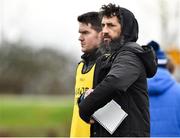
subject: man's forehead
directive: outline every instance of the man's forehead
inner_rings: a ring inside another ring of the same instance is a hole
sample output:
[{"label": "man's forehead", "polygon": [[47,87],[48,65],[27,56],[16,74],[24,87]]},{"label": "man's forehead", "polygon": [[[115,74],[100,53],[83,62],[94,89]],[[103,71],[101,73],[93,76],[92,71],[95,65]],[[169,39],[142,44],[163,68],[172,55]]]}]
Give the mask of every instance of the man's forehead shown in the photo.
[{"label": "man's forehead", "polygon": [[114,23],[114,21],[118,21],[118,20],[117,16],[113,16],[109,17],[105,16],[102,18],[102,24],[104,22],[108,22],[106,23],[110,22],[109,23],[113,21]]},{"label": "man's forehead", "polygon": [[90,27],[91,28],[92,27],[91,23],[85,23],[79,22],[79,26],[82,27]]},{"label": "man's forehead", "polygon": [[84,23],[79,23],[79,32],[85,31],[89,31],[92,30],[92,26],[89,22],[88,24]]}]

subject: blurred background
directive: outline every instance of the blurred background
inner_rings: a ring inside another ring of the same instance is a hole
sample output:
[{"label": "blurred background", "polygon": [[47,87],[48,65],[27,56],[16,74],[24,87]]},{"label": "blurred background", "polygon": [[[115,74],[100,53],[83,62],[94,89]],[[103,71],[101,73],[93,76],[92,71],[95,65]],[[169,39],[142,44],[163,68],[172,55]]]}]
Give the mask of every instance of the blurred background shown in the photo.
[{"label": "blurred background", "polygon": [[78,27],[77,16],[85,12],[92,11],[98,11],[102,5],[111,2],[127,8],[134,13],[139,23],[139,38],[138,43],[142,45],[146,44],[152,40],[159,42],[161,46],[167,53],[172,60],[176,67],[174,77],[180,82],[180,0],[153,0],[149,1],[143,0],[88,0],[68,0],[64,1],[60,0],[0,0],[0,136],[27,136],[31,137],[38,136],[44,137],[45,136],[69,136],[72,112],[74,91],[75,69],[81,55],[80,45],[78,41]]}]

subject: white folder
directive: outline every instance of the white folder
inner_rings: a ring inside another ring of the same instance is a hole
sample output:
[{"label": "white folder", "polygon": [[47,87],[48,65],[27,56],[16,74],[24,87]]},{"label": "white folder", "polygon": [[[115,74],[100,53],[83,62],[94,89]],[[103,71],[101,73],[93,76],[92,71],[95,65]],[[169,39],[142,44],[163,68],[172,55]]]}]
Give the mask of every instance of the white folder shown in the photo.
[{"label": "white folder", "polygon": [[114,132],[118,127],[121,123],[128,115],[121,107],[119,104],[118,104],[113,100],[112,100],[103,107],[97,110],[92,116],[95,120],[101,124],[110,134],[113,134]]}]

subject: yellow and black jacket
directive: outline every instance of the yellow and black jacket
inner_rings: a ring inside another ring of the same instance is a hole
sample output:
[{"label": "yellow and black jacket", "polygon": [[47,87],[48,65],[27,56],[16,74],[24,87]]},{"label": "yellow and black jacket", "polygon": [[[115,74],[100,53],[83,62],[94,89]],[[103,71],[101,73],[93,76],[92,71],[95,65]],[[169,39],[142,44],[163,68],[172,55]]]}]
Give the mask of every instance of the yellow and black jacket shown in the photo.
[{"label": "yellow and black jacket", "polygon": [[95,65],[96,59],[100,56],[100,52],[96,50],[91,54],[85,54],[81,57],[83,60],[79,62],[78,67],[77,65],[76,75],[75,92],[74,105],[72,121],[71,128],[70,137],[89,137],[90,135],[90,125],[82,120],[79,116],[79,109],[77,101],[78,99],[81,95],[82,94],[89,89],[95,88],[94,87],[94,75],[96,64]]}]

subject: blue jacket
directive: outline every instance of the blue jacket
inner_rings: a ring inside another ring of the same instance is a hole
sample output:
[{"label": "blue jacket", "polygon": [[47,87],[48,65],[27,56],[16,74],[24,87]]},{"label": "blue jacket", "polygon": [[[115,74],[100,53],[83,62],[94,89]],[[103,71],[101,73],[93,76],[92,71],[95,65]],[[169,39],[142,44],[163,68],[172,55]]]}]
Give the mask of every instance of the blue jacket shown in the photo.
[{"label": "blue jacket", "polygon": [[149,79],[148,80],[148,89],[150,100],[150,120],[151,126],[150,133],[152,137],[163,136],[163,137],[170,136],[180,136],[180,84],[178,84],[172,76],[167,69],[159,67],[156,74],[153,78]]}]

